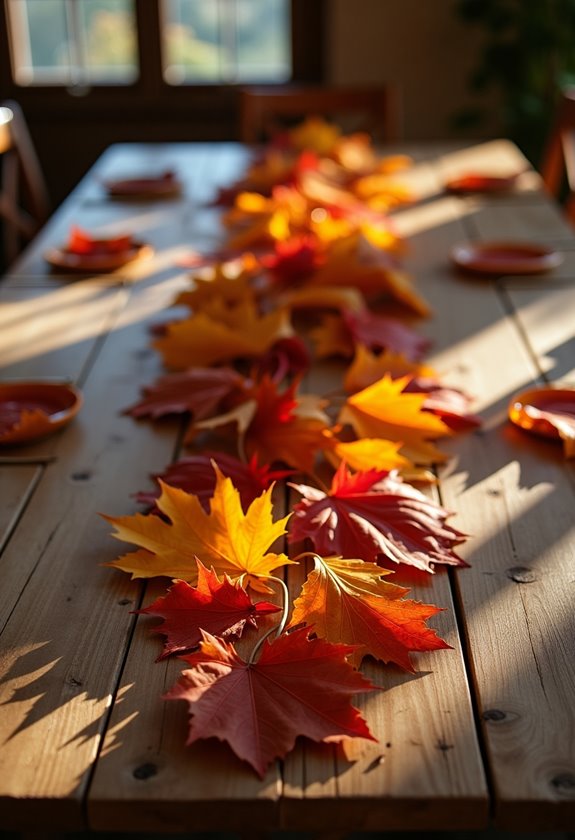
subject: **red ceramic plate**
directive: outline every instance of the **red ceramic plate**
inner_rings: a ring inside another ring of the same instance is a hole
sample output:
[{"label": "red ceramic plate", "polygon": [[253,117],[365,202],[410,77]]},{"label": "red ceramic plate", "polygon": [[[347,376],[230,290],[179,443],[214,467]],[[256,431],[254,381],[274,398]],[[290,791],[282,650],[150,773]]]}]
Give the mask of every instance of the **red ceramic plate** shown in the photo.
[{"label": "red ceramic plate", "polygon": [[70,422],[80,409],[82,402],[82,394],[70,384],[41,381],[19,381],[17,382],[0,383],[0,444],[7,444],[33,441],[53,433]]},{"label": "red ceramic plate", "polygon": [[511,242],[488,242],[484,243],[464,243],[454,246],[451,252],[451,260],[458,268],[474,273],[492,275],[516,275],[544,273],[559,265],[562,261],[562,256],[557,252],[536,244]]},{"label": "red ceramic plate", "polygon": [[505,192],[512,189],[517,179],[518,175],[504,176],[500,176],[477,173],[468,173],[459,177],[451,179],[446,182],[446,189],[450,192],[459,194],[472,193],[490,193]]},{"label": "red ceramic plate", "polygon": [[153,249],[148,245],[144,243],[133,241],[130,247],[116,252],[109,252],[97,251],[93,253],[81,254],[70,251],[67,247],[51,248],[43,255],[51,267],[58,270],[68,272],[89,273],[102,272],[106,273],[114,271],[135,260],[152,255]]},{"label": "red ceramic plate", "polygon": [[566,457],[575,457],[575,388],[553,388],[546,386],[525,391],[513,397],[508,408],[509,419],[516,425],[524,430],[540,436],[562,440]]},{"label": "red ceramic plate", "polygon": [[113,197],[124,198],[149,199],[174,197],[181,193],[182,185],[172,172],[167,172],[162,175],[153,177],[137,177],[107,180],[103,183],[109,195]]}]

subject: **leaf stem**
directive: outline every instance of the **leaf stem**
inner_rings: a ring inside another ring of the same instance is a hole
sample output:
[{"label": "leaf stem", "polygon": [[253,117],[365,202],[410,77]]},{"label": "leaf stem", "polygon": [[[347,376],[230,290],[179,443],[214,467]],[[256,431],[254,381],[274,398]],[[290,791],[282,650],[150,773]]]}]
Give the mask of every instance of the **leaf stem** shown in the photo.
[{"label": "leaf stem", "polygon": [[289,611],[289,593],[285,582],[280,578],[273,576],[267,576],[265,580],[279,583],[282,595],[282,616],[279,625],[271,628],[258,640],[251,653],[247,664],[250,665],[254,663],[258,654],[267,638],[274,633],[276,638],[280,636],[284,629],[287,622]]}]

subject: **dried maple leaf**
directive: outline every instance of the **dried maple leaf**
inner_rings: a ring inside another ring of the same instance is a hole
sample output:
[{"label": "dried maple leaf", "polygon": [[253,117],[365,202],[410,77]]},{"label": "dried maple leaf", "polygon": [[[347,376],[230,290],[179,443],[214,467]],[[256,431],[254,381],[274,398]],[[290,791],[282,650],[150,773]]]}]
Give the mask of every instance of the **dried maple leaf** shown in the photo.
[{"label": "dried maple leaf", "polygon": [[169,522],[153,514],[117,517],[103,516],[116,527],[113,537],[140,546],[140,550],[123,556],[107,565],[132,573],[132,578],[147,578],[161,576],[185,580],[195,585],[197,578],[197,559],[221,574],[227,574],[233,579],[244,578],[255,588],[263,586],[254,579],[268,576],[273,569],[291,562],[284,554],[268,553],[267,548],[286,532],[285,526],[291,514],[277,521],[272,521],[272,486],[254,500],[244,515],[242,510],[239,495],[231,480],[222,475],[218,468],[214,466],[217,481],[209,512],[205,512],[198,498],[165,484],[161,484],[162,492],[157,501],[157,507]]},{"label": "dried maple leaf", "polygon": [[329,420],[323,411],[324,401],[312,395],[297,396],[298,381],[294,381],[285,390],[280,391],[276,382],[265,375],[255,390],[253,399],[224,415],[194,424],[192,432],[220,427],[232,423],[236,423],[243,448],[248,458],[257,453],[259,459],[270,464],[279,461],[307,473],[313,472],[314,462],[324,443],[323,434],[329,425]]},{"label": "dried maple leaf", "polygon": [[360,471],[371,469],[383,470],[388,471],[398,469],[412,468],[413,466],[410,461],[399,453],[400,443],[387,440],[363,438],[352,441],[341,441],[334,432],[336,430],[325,430],[324,435],[324,453],[327,459],[336,466],[344,460],[350,468]]},{"label": "dried maple leaf", "polygon": [[394,379],[406,376],[436,377],[436,371],[429,366],[411,360],[401,352],[386,350],[381,353],[376,353],[363,343],[358,343],[355,349],[355,355],[352,363],[347,369],[344,376],[344,387],[347,392],[353,393],[368,387],[388,374]]},{"label": "dried maple leaf", "polygon": [[202,275],[197,275],[192,278],[194,284],[193,288],[179,293],[174,301],[175,305],[184,305],[195,311],[203,309],[206,303],[217,297],[222,299],[229,306],[234,306],[247,299],[254,299],[255,291],[252,285],[254,273],[257,267],[257,262],[254,256],[248,253],[243,253],[235,259],[214,265]]},{"label": "dried maple leaf", "polygon": [[294,515],[290,524],[289,541],[296,542],[309,537],[319,555],[357,556],[366,561],[384,560],[410,565],[432,573],[434,563],[453,565],[465,565],[464,561],[455,554],[454,547],[466,539],[465,535],[448,525],[446,521],[450,514],[415,488],[391,476],[387,472],[373,469],[352,474],[342,462],[333,478],[332,485],[328,493],[307,485],[291,485],[304,497],[294,508]]},{"label": "dried maple leaf", "polygon": [[[404,354],[412,359],[419,358],[429,346],[429,341],[395,318],[374,315],[364,307],[342,307],[340,316],[326,315],[319,326],[310,331],[310,337],[314,343],[316,354],[321,358],[337,355],[349,359],[360,347],[367,352],[371,350],[383,350]],[[294,306],[293,295],[286,299],[286,305]],[[313,301],[313,286],[309,290],[309,298]],[[377,378],[381,378],[386,371],[384,369]],[[299,303],[295,297],[295,304]]]},{"label": "dried maple leaf", "polygon": [[426,395],[418,393],[411,394],[404,391],[410,377],[405,377],[394,380],[388,374],[379,381],[348,398],[338,418],[338,422],[350,424],[359,438],[381,438],[402,442],[400,453],[416,464],[428,464],[445,461],[446,456],[429,442],[432,439],[451,434],[449,427],[438,417],[423,410]]},{"label": "dried maple leaf", "polygon": [[287,311],[279,308],[265,315],[259,315],[254,306],[247,301],[238,314],[237,323],[232,326],[202,312],[182,321],[168,325],[165,334],[154,341],[154,347],[161,353],[165,365],[172,370],[185,370],[192,367],[202,367],[230,361],[239,358],[256,358],[262,355],[279,339],[290,337],[294,334]]},{"label": "dried maple leaf", "polygon": [[231,455],[221,452],[202,452],[204,453],[182,458],[167,467],[164,472],[153,476],[156,481],[156,488],[151,491],[143,491],[136,494],[138,502],[155,508],[153,512],[159,512],[155,507],[156,501],[162,490],[156,480],[160,479],[164,483],[181,489],[197,497],[205,510],[209,512],[210,502],[216,487],[215,463],[223,475],[231,479],[239,494],[244,512],[254,500],[275,481],[280,480],[292,474],[293,470],[273,470],[266,464],[259,465],[256,455],[252,457],[248,464]]},{"label": "dried maple leaf", "polygon": [[351,334],[355,345],[363,345],[373,350],[386,350],[395,353],[401,353],[411,360],[418,360],[429,349],[430,341],[406,325],[396,318],[374,315],[369,310],[365,309],[353,311],[348,310],[342,313],[346,325]]},{"label": "dried maple leaf", "polygon": [[166,637],[163,651],[158,661],[172,654],[190,650],[198,646],[202,640],[202,630],[218,636],[241,635],[247,622],[257,627],[257,617],[280,611],[280,607],[265,601],[253,602],[239,581],[232,582],[226,575],[221,581],[213,570],[209,570],[198,561],[197,587],[193,587],[184,581],[176,581],[165,596],[158,598],[147,607],[134,612],[163,618],[164,622],[153,628],[153,632],[160,633]]},{"label": "dried maple leaf", "polygon": [[315,557],[315,569],[309,575],[295,604],[291,624],[295,627],[303,622],[312,626],[316,635],[331,641],[339,640],[358,647],[351,659],[357,664],[368,654],[387,663],[392,662],[410,672],[414,671],[409,652],[443,649],[451,647],[425,624],[426,620],[438,612],[440,608],[403,598],[408,590],[388,583],[382,579],[383,570],[374,564],[355,559],[346,559],[339,557],[320,557]]},{"label": "dried maple leaf", "polygon": [[317,240],[311,235],[302,235],[293,237],[286,241],[275,242],[273,254],[262,259],[262,263],[271,273],[277,284],[289,287],[301,283],[320,266],[323,259]]},{"label": "dried maple leaf", "polygon": [[310,282],[315,285],[335,286],[340,285],[357,287],[365,296],[387,295],[406,305],[418,315],[427,316],[431,313],[429,306],[415,291],[410,277],[398,267],[396,262],[388,252],[369,241],[367,237],[360,234],[355,234],[335,241],[331,246],[324,264],[312,277]]},{"label": "dried maple leaf", "polygon": [[148,417],[157,418],[165,415],[189,412],[198,420],[211,416],[218,410],[224,410],[235,403],[247,399],[253,384],[231,368],[204,368],[196,367],[184,372],[165,375],[143,389],[143,398],[124,412],[135,417]]},{"label": "dried maple leaf", "polygon": [[374,739],[359,712],[350,703],[350,697],[360,692],[377,690],[375,686],[350,666],[346,659],[353,649],[346,644],[332,644],[322,639],[308,639],[308,629],[302,628],[265,644],[258,660],[252,663],[243,660],[232,645],[206,634],[200,652],[183,657],[191,667],[183,672],[178,683],[165,695],[165,699],[187,701],[190,713],[189,746],[199,739],[214,737],[229,744],[238,757],[248,762],[262,778],[271,760],[284,756],[293,748],[297,737],[303,736],[317,742],[338,743],[350,738]]}]

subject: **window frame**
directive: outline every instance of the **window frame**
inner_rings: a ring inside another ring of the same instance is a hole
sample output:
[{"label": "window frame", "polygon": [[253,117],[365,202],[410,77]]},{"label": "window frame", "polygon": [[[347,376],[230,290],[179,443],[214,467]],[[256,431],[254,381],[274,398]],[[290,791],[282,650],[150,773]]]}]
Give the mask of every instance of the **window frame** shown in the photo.
[{"label": "window frame", "polygon": [[[124,85],[116,84],[93,85],[84,95],[76,95],[63,85],[50,84],[20,86],[12,77],[9,44],[7,4],[10,0],[4,0],[0,5],[0,98],[16,98],[29,116],[52,109],[61,114],[72,110],[79,118],[83,114],[111,116],[115,113],[125,114],[127,105],[133,115],[147,113],[152,107],[156,116],[176,113],[182,108],[188,121],[191,107],[196,118],[206,115],[216,116],[219,111],[235,107],[236,91],[246,83],[172,85],[164,80],[161,51],[161,17],[160,0],[135,0],[139,70],[139,78],[133,83]],[[292,42],[292,79],[285,84],[303,82],[322,82],[324,73],[324,0],[291,0]]]}]

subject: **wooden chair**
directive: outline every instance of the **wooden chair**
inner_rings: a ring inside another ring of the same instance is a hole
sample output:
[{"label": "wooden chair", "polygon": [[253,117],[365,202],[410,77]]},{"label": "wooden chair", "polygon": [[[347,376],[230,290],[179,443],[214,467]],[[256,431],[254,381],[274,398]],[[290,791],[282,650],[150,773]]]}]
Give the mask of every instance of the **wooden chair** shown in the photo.
[{"label": "wooden chair", "polygon": [[[289,86],[247,87],[240,90],[240,139],[246,143],[251,144],[264,141],[281,129],[281,119],[300,120],[308,116],[319,116],[334,122],[346,130],[369,132],[376,141],[391,141],[399,138],[400,100],[398,89],[394,85],[342,87],[318,86]],[[350,124],[344,125],[346,118]]]},{"label": "wooden chair", "polygon": [[8,265],[16,258],[24,243],[31,239],[49,216],[49,202],[48,193],[41,168],[20,106],[15,101],[4,101],[0,106],[0,220],[3,231],[3,252],[4,260]]},{"label": "wooden chair", "polygon": [[[543,153],[540,171],[545,185],[549,193],[563,202],[565,212],[570,221],[575,225],[575,87],[565,89],[562,93],[554,121]],[[568,190],[565,196],[565,186]]]}]

